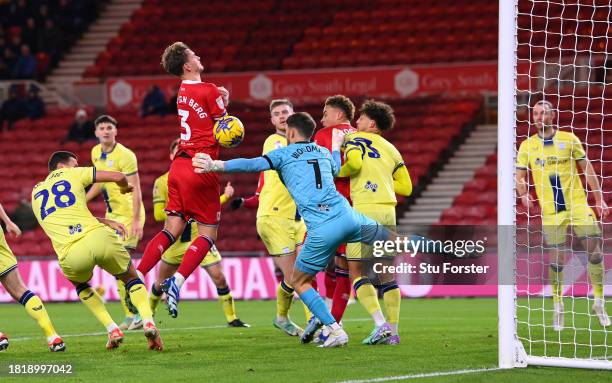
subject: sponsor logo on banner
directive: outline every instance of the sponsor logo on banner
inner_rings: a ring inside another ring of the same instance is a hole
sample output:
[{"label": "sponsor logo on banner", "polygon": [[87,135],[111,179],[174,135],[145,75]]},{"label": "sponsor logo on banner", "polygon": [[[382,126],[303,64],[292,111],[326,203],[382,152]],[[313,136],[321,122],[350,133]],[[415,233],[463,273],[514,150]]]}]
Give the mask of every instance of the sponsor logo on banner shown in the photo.
[{"label": "sponsor logo on banner", "polygon": [[[346,68],[313,70],[281,71],[260,73],[252,72],[225,74],[207,74],[205,81],[227,88],[233,100],[246,100],[267,101],[274,98],[288,97],[295,101],[321,100],[333,94],[344,94],[348,96],[399,97],[440,92],[497,91],[497,62],[486,62],[484,63],[464,63],[430,66],[389,66],[361,69]],[[145,96],[152,85],[158,85],[167,97],[175,95],[179,80],[173,77],[135,77],[107,80],[107,89],[110,109],[139,108]]]},{"label": "sponsor logo on banner", "polygon": [[396,74],[394,82],[395,88],[398,93],[403,97],[413,94],[419,87],[419,78],[418,74],[411,70],[407,68]]},{"label": "sponsor logo on banner", "polygon": [[110,101],[114,104],[119,107],[125,106],[131,102],[133,97],[132,86],[125,81],[119,80],[113,84],[110,88]]},{"label": "sponsor logo on banner", "polygon": [[269,99],[272,95],[273,91],[273,84],[270,78],[263,74],[259,74],[249,81],[249,94],[253,99],[260,100],[265,100]]}]

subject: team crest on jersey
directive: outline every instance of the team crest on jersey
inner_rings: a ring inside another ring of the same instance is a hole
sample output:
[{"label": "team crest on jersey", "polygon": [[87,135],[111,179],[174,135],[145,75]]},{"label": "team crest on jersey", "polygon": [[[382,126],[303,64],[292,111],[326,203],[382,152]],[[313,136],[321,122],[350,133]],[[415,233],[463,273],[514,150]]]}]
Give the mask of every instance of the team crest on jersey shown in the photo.
[{"label": "team crest on jersey", "polygon": [[108,160],[107,162],[108,166],[113,166],[114,162],[113,160]]},{"label": "team crest on jersey", "polygon": [[565,149],[566,147],[566,146],[565,142],[560,142],[558,145],[559,149]]},{"label": "team crest on jersey", "polygon": [[378,185],[374,183],[370,182],[372,181],[367,181],[365,187],[366,190],[371,190],[372,192],[376,192],[378,187]]},{"label": "team crest on jersey", "polygon": [[223,101],[222,96],[219,96],[216,100],[216,102],[220,109],[225,109],[225,106]]},{"label": "team crest on jersey", "polygon": [[535,163],[535,164],[543,167],[544,166],[546,161],[542,159],[538,158],[536,158]]}]

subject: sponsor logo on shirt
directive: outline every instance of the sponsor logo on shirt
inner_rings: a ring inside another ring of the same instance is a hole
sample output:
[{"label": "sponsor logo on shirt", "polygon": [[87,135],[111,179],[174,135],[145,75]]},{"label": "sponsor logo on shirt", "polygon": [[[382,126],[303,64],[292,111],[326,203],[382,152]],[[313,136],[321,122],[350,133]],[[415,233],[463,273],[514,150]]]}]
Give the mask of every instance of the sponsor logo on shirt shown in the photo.
[{"label": "sponsor logo on shirt", "polygon": [[371,190],[372,192],[376,192],[378,187],[378,185],[374,183],[370,182],[372,181],[367,181],[365,185],[365,189],[367,190]]}]

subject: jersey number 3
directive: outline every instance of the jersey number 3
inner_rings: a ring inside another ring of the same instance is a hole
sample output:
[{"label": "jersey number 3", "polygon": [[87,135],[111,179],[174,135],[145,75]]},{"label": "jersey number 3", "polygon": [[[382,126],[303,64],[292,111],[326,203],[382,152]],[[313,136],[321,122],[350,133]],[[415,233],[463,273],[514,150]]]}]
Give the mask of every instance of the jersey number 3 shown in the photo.
[{"label": "jersey number 3", "polygon": [[191,129],[189,125],[187,123],[187,119],[189,116],[189,111],[185,110],[178,109],[178,113],[181,118],[180,125],[181,123],[181,127],[185,129],[185,133],[184,134],[181,130],[180,138],[185,141],[186,141],[190,140],[191,136]]},{"label": "jersey number 3", "polygon": [[[42,198],[40,212],[41,220],[44,220],[49,215],[56,211],[59,208],[65,208],[74,205],[76,201],[76,196],[71,191],[71,185],[68,181],[62,180],[55,183],[51,188],[51,193],[46,189],[41,190],[34,195],[35,199]],[[53,194],[55,206],[47,208],[47,204],[49,200],[50,194]]]}]

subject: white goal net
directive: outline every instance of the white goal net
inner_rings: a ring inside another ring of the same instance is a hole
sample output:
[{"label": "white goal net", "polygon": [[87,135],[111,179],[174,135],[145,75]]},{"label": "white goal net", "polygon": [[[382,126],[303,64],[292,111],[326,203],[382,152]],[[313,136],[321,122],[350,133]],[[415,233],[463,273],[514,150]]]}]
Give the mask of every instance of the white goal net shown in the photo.
[{"label": "white goal net", "polygon": [[[506,265],[514,270],[512,283],[500,273],[500,306],[500,364],[504,367],[532,364],[612,369],[612,330],[606,312],[606,295],[612,295],[611,282],[612,256],[605,256],[610,247],[606,240],[607,219],[602,218],[603,206],[598,202],[612,196],[612,81],[612,36],[612,5],[610,0],[500,0],[500,107],[499,176],[517,179],[500,182],[500,226],[512,225],[513,246],[500,245],[500,267]],[[509,22],[503,17],[510,17],[514,25],[510,36]],[[513,139],[514,146],[503,137]],[[511,316],[513,320],[504,320],[503,316]],[[504,129],[512,129],[512,137]],[[511,254],[513,262],[506,262]]]}]

